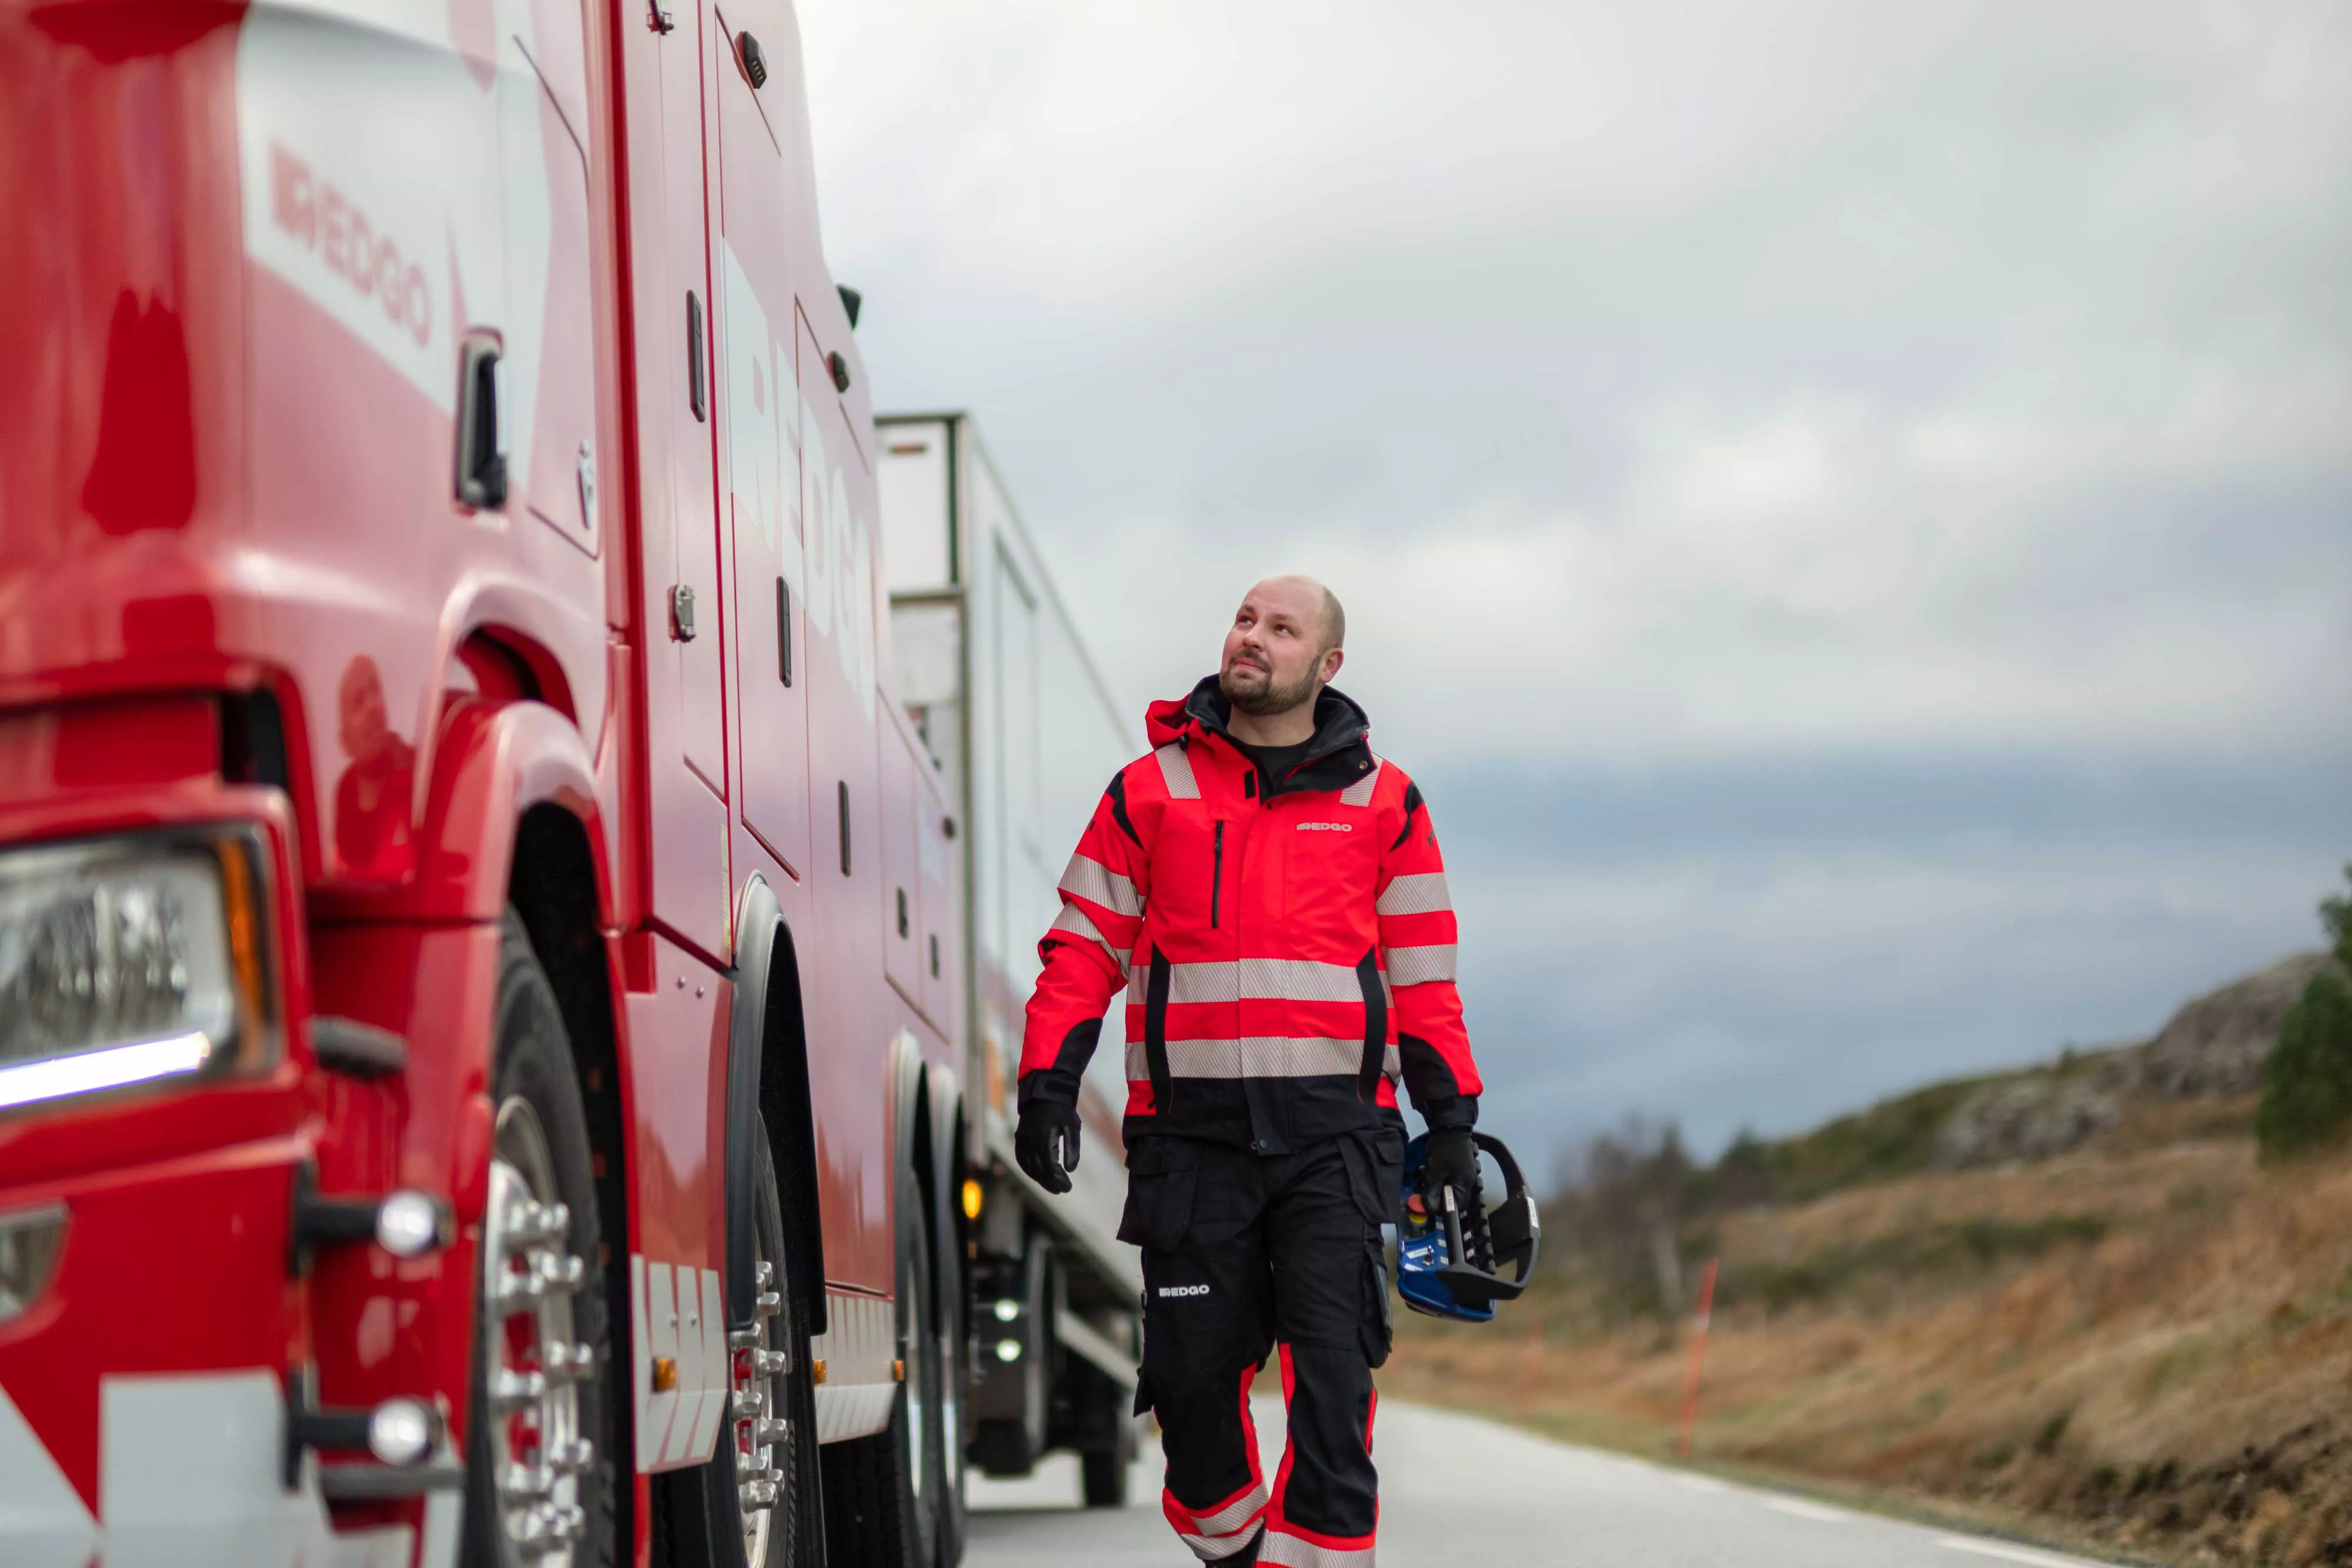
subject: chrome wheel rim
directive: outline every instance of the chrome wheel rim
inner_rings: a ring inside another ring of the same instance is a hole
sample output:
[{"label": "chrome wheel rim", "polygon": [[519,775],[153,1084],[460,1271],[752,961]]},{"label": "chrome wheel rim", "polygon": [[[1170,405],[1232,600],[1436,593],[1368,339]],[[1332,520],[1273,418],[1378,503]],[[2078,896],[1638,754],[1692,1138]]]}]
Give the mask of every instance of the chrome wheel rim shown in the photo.
[{"label": "chrome wheel rim", "polygon": [[940,1438],[948,1502],[950,1507],[963,1493],[963,1462],[961,1438],[958,1363],[954,1354],[956,1331],[952,1322],[940,1333],[936,1343],[936,1364],[940,1369],[941,1386],[938,1396],[940,1414]]},{"label": "chrome wheel rim", "polygon": [[586,1531],[579,1479],[595,1459],[593,1443],[582,1434],[579,1383],[593,1373],[592,1347],[576,1339],[572,1296],[587,1282],[587,1263],[570,1250],[570,1210],[557,1197],[552,1155],[539,1116],[526,1099],[511,1095],[498,1107],[483,1233],[488,1455],[499,1513],[500,1535],[509,1559],[552,1568],[571,1568],[572,1550]]},{"label": "chrome wheel rim", "polygon": [[906,1434],[907,1460],[912,1495],[919,1506],[925,1494],[928,1468],[926,1461],[928,1400],[924,1367],[929,1359],[924,1354],[928,1304],[919,1270],[909,1270],[908,1284],[910,1331],[905,1343],[904,1376],[907,1407]]},{"label": "chrome wheel rim", "polygon": [[770,1345],[770,1325],[782,1310],[776,1262],[762,1259],[756,1263],[757,1291],[752,1326],[730,1333],[731,1376],[730,1435],[735,1447],[740,1503],[746,1563],[758,1568],[765,1563],[777,1506],[785,1493],[786,1466],[777,1462],[775,1450],[781,1448],[789,1462],[793,1439],[784,1379],[790,1370],[789,1351]]}]

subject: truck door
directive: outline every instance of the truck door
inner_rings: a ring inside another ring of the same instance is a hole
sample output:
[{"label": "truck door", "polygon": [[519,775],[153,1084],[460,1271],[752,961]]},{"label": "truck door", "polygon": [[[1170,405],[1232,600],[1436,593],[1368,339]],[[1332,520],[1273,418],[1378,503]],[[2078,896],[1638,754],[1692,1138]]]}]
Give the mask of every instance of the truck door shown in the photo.
[{"label": "truck door", "polygon": [[649,859],[639,892],[646,912],[715,961],[730,957],[731,890],[724,738],[714,443],[713,342],[704,129],[705,42],[709,13],[706,0],[664,0],[666,27],[621,28],[631,106],[629,210],[635,308],[633,392],[638,411],[638,544],[643,595],[637,614],[646,698],[644,712]]},{"label": "truck door", "polygon": [[723,11],[712,29],[719,61],[719,236],[716,271],[719,309],[720,412],[733,554],[733,612],[741,781],[740,808],[744,824],[795,877],[809,875],[808,716],[809,650],[799,628],[805,621],[801,508],[800,408],[794,355],[790,216],[804,205],[797,175],[740,63],[738,37]]},{"label": "truck door", "polygon": [[[963,828],[954,822],[935,774],[929,781],[919,778],[916,799],[922,946],[917,956],[923,968],[922,1002],[924,1010],[950,1039],[960,1046],[962,1038],[961,997],[962,931],[955,915],[961,879],[958,871],[953,836]],[[918,754],[918,775],[930,769],[930,763]]]},{"label": "truck door", "polygon": [[921,792],[916,751],[897,716],[884,712],[878,726],[884,972],[913,1006],[922,1004],[922,885],[919,851],[917,800]]},{"label": "truck door", "polygon": [[878,1176],[890,1170],[892,1111],[886,1087],[888,1042],[895,1024],[876,1000],[885,959],[881,945],[884,852],[879,805],[875,644],[874,496],[870,474],[822,347],[803,312],[796,312],[810,687],[808,694],[815,870],[811,876],[817,918],[801,956],[803,972],[827,977],[806,996],[811,1039],[825,1040],[824,1059],[812,1061],[812,1090],[823,1157],[838,1168],[866,1173],[866,1191],[845,1181],[825,1187],[823,1222],[828,1278],[889,1289],[895,1275],[890,1202]]},{"label": "truck door", "polygon": [[670,421],[676,434],[669,476],[675,518],[671,620],[679,668],[680,743],[684,760],[722,801],[728,794],[723,727],[721,620],[711,364],[713,350],[708,203],[705,183],[705,94],[727,70],[726,62],[699,54],[682,4],[676,26],[664,39],[663,124],[671,208],[667,237],[676,279],[684,284],[685,398],[672,400]]}]

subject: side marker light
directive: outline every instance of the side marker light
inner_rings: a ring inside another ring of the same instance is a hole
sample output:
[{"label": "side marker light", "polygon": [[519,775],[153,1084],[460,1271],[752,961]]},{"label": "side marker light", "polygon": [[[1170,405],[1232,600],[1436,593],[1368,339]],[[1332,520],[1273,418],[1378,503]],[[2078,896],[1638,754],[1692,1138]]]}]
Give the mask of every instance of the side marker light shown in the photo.
[{"label": "side marker light", "polygon": [[369,1416],[367,1433],[369,1452],[384,1464],[404,1467],[417,1463],[431,1452],[436,1427],[434,1412],[417,1400],[395,1397],[378,1405]]},{"label": "side marker light", "polygon": [[446,1244],[447,1225],[441,1205],[424,1193],[404,1189],[389,1195],[377,1208],[375,1236],[378,1245],[394,1257],[408,1259],[419,1257]]}]

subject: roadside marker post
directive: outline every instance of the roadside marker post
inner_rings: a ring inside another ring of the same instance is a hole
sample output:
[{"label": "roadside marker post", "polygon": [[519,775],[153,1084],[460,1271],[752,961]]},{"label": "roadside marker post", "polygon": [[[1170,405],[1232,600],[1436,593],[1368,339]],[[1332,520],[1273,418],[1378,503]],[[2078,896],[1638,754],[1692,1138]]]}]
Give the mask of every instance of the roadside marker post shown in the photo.
[{"label": "roadside marker post", "polygon": [[1719,1260],[1710,1259],[1703,1274],[1694,1329],[1691,1358],[1678,1434],[1677,1458],[1686,1463],[1691,1454],[1704,1357]]}]

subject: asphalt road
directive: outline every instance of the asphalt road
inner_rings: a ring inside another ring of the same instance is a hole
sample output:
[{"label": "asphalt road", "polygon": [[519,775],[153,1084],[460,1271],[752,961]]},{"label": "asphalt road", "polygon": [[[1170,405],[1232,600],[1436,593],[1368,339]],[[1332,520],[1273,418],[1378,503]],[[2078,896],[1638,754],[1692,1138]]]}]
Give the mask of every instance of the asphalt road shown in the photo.
[{"label": "asphalt road", "polygon": [[[2011,1563],[2050,1568],[2095,1568],[2084,1560],[2009,1543],[1910,1525],[1548,1439],[1456,1413],[1382,1401],[1374,1447],[1382,1481],[1381,1568],[1511,1568],[1537,1564],[1591,1568],[1996,1568]],[[968,1568],[1181,1568],[1192,1563],[1159,1512],[1160,1466],[1156,1446],[1148,1446],[1131,1484],[1132,1506],[1119,1511],[1079,1509],[1075,1460],[1058,1454],[1028,1480],[1011,1484],[975,1479]],[[1269,1476],[1278,1461],[1283,1416],[1276,1400],[1257,1402],[1256,1421]]]}]

